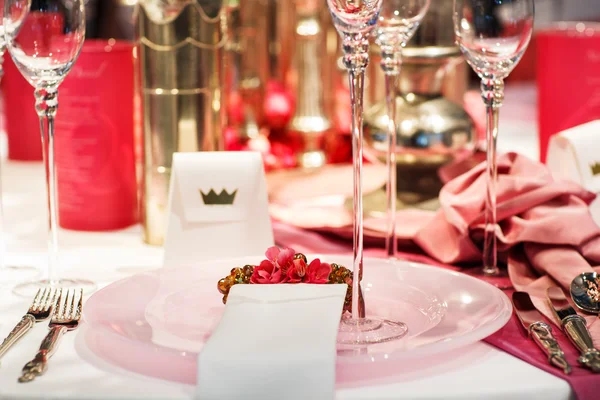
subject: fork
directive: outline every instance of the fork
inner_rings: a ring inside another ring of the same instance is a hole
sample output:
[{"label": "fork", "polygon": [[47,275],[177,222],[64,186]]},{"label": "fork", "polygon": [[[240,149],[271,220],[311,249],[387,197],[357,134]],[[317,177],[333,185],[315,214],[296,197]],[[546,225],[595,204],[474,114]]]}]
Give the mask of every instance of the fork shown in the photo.
[{"label": "fork", "polygon": [[48,319],[49,318],[56,300],[57,289],[48,288],[39,289],[30,306],[28,311],[0,345],[0,358],[31,329],[32,329],[35,324]]},{"label": "fork", "polygon": [[49,360],[57,350],[59,341],[66,332],[77,329],[81,315],[83,294],[82,288],[78,291],[74,290],[63,291],[61,288],[59,300],[56,305],[49,325],[49,332],[42,342],[34,359],[27,363],[24,367],[19,382],[23,383],[32,381],[38,376],[43,375],[47,369],[47,365]]}]

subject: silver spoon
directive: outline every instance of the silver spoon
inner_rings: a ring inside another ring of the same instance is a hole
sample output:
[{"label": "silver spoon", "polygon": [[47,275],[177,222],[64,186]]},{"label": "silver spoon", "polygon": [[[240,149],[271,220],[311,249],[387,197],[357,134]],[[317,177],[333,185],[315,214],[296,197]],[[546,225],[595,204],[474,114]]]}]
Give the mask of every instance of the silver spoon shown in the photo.
[{"label": "silver spoon", "polygon": [[579,275],[575,278],[573,280],[570,288],[571,296],[576,306],[582,310],[588,313],[600,315],[600,275],[595,272],[587,272]]}]

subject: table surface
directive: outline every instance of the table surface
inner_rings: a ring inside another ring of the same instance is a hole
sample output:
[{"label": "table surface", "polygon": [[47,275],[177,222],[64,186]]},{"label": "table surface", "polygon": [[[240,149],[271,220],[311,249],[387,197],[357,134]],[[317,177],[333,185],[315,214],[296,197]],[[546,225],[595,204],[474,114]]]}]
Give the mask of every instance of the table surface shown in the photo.
[{"label": "table surface", "polygon": [[[461,350],[452,361],[434,365],[366,387],[344,387],[337,390],[337,399],[476,399],[481,398],[492,399],[563,400],[573,398],[570,387],[565,381],[536,368],[485,343],[481,342]],[[0,398],[37,399],[191,399],[194,395],[194,387],[172,383],[142,376],[118,368],[105,362],[86,348],[83,340],[85,325],[78,331],[66,335],[58,351],[51,360],[46,375],[28,384],[16,383],[21,368],[34,354],[47,329],[45,324],[40,324],[3,358],[0,368]],[[142,244],[140,226],[121,231],[108,233],[86,233],[60,230],[62,277],[83,277],[96,281],[100,287],[133,274],[160,267],[162,260],[162,249]],[[9,265],[32,265],[43,269],[45,263],[46,235],[44,172],[41,163],[25,163],[5,162],[2,167],[5,216],[5,259]],[[536,126],[521,108],[515,108],[516,117],[506,121],[505,130],[511,134],[500,135],[499,147],[502,151],[517,150],[537,158]],[[27,309],[30,299],[18,298],[12,294],[10,277],[0,275],[0,338],[5,337]],[[517,89],[507,94],[506,105],[511,104],[510,98],[523,95]],[[531,95],[531,89],[524,88],[525,93]]]}]

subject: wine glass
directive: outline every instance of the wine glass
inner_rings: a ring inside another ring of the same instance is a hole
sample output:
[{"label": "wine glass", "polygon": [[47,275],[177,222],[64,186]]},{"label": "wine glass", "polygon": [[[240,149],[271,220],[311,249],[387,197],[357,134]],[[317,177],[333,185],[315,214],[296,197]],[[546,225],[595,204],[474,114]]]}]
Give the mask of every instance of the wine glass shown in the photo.
[{"label": "wine glass", "polygon": [[57,180],[54,149],[54,123],[58,106],[58,87],[68,74],[79,55],[85,38],[85,15],[84,0],[4,0],[4,17],[5,37],[7,48],[17,68],[29,83],[35,88],[34,93],[36,101],[35,107],[40,120],[40,124],[44,164],[46,168],[47,196],[49,216],[48,243],[48,278],[38,282],[31,282],[17,286],[14,291],[18,294],[27,295],[34,293],[41,286],[68,287],[81,287],[89,291],[96,287],[90,281],[58,279],[58,215]]},{"label": "wine glass", "polygon": [[382,6],[382,0],[326,0],[335,26],[342,39],[342,45],[344,54],[343,61],[349,76],[350,96],[352,112],[353,176],[354,180],[353,203],[354,220],[353,227],[353,274],[351,316],[342,319],[338,336],[338,343],[353,345],[363,345],[384,342],[400,338],[407,332],[407,326],[403,323],[365,315],[365,307],[361,294],[361,284],[363,264],[363,218],[362,195],[363,121],[363,102],[365,69],[369,61],[369,44],[368,39],[377,22],[378,16]]},{"label": "wine glass", "polygon": [[486,106],[486,118],[487,166],[486,171],[487,187],[485,207],[485,223],[483,257],[483,268],[480,272],[486,277],[501,277],[503,273],[498,269],[497,260],[496,230],[498,230],[496,218],[496,196],[497,164],[496,145],[498,133],[499,110],[502,105],[504,96],[504,80],[517,65],[528,46],[533,32],[534,10],[534,0],[454,0],[454,24],[457,43],[465,57],[467,62],[481,79],[481,91],[483,100]]},{"label": "wine glass", "polygon": [[376,41],[380,48],[381,54],[381,61],[380,65],[385,75],[385,87],[388,124],[388,143],[387,162],[388,176],[386,188],[387,200],[387,211],[388,223],[386,237],[386,251],[389,257],[396,258],[397,252],[396,223],[396,200],[397,196],[396,161],[396,144],[397,139],[396,122],[396,102],[397,96],[396,89],[398,85],[402,61],[402,49],[412,37],[418,28],[430,5],[430,0],[384,0],[375,31]]},{"label": "wine glass", "polygon": [[[18,282],[33,278],[40,273],[38,269],[30,266],[12,265],[8,265],[6,259],[6,236],[5,225],[4,204],[1,177],[0,179],[0,283],[7,284],[14,284]],[[3,59],[6,48],[6,44],[4,34],[3,13],[4,11],[4,0],[0,0],[0,83],[4,74],[3,65]]]}]

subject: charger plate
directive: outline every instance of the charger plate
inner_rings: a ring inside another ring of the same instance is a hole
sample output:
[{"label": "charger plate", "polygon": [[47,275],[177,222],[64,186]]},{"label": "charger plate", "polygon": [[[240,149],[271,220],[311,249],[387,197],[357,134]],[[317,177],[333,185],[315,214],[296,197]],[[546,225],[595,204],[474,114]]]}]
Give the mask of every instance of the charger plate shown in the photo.
[{"label": "charger plate", "polygon": [[[216,286],[218,279],[227,275],[233,267],[259,263],[263,255],[243,258],[200,263],[194,268],[169,268],[137,275],[114,283],[97,292],[88,300],[84,309],[84,319],[88,326],[85,342],[95,354],[118,367],[144,375],[180,383],[195,384],[198,353],[219,321],[224,307]],[[337,384],[342,385],[359,379],[367,385],[370,376],[374,379],[410,371],[418,363],[434,363],[445,354],[483,339],[503,327],[511,316],[512,308],[509,300],[500,290],[478,279],[442,268],[409,262],[365,258],[364,263],[363,288],[368,314],[406,323],[409,329],[407,335],[399,340],[356,348],[339,345],[336,369]],[[351,267],[351,258],[347,256],[327,255],[318,257],[322,260]],[[239,332],[240,340],[244,340],[244,332]],[[309,260],[318,256],[308,255]]]}]

